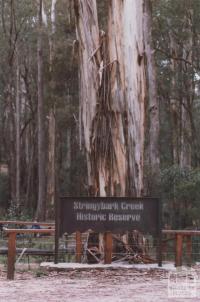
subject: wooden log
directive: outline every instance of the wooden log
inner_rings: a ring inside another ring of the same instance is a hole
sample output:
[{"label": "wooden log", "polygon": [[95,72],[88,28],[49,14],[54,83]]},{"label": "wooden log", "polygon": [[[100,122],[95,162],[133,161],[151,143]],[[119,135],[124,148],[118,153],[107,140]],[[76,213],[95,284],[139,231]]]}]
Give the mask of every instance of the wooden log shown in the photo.
[{"label": "wooden log", "polygon": [[105,249],[104,247],[105,252],[104,261],[105,264],[111,264],[112,260],[112,244],[113,242],[112,237],[112,233],[110,232],[106,232],[104,236],[105,240],[104,238]]},{"label": "wooden log", "polygon": [[76,233],[76,261],[77,263],[81,263],[82,251],[82,242],[81,233],[82,232],[78,231]]},{"label": "wooden log", "polygon": [[176,267],[182,266],[182,258],[183,242],[183,235],[181,234],[176,234],[176,249],[175,264]]},{"label": "wooden log", "polygon": [[7,279],[12,280],[14,279],[15,266],[16,250],[16,232],[12,232],[14,233],[9,233],[8,248],[8,255],[7,272]]},{"label": "wooden log", "polygon": [[88,253],[90,253],[94,259],[95,259],[97,263],[101,263],[99,262],[101,261],[92,250],[87,248]]}]

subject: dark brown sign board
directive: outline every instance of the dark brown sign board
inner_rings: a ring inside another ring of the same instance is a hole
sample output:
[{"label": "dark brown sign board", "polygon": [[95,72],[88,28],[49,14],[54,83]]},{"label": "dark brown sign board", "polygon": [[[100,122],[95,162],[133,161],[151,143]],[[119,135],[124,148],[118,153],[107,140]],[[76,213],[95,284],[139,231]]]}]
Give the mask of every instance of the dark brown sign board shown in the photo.
[{"label": "dark brown sign board", "polygon": [[150,234],[157,238],[161,238],[161,217],[160,200],[157,198],[143,198],[121,197],[61,197],[57,208],[56,231],[56,236],[60,237],[65,233],[69,234],[78,231],[83,232],[89,230],[89,229],[98,232],[103,232],[122,233],[131,230],[136,230],[140,231],[144,234]]}]

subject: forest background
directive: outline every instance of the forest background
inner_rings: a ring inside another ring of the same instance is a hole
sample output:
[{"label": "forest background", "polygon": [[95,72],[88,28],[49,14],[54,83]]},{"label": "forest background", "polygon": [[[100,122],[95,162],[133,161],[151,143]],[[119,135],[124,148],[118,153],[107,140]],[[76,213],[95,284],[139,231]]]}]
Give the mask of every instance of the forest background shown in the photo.
[{"label": "forest background", "polygon": [[[83,111],[80,100],[84,93],[80,84],[80,67],[85,68],[79,45],[84,33],[79,30],[81,18],[79,0],[45,0],[41,1],[23,0],[0,0],[0,158],[0,216],[10,218],[53,219],[56,194],[74,196],[101,195],[98,181],[92,187],[88,175],[88,159]],[[137,196],[159,196],[163,203],[163,222],[166,227],[178,228],[193,227],[198,228],[200,224],[200,137],[199,133],[200,121],[200,0],[145,0],[151,14],[149,23],[151,54],[154,58],[154,65],[156,88],[156,118],[152,117],[151,112],[155,113],[153,105],[144,107],[146,119],[144,147],[144,176],[143,189]],[[109,32],[109,6],[112,1],[102,0],[93,1],[83,0],[82,4],[97,2],[99,34],[103,36]],[[156,170],[152,172],[149,163],[151,139],[152,120],[156,123],[158,137],[154,154]],[[122,195],[123,190],[116,188],[107,192],[108,195]],[[93,161],[93,170],[98,170],[99,159]],[[124,194],[133,196],[134,190],[125,190]],[[108,147],[109,152],[113,151]]]}]

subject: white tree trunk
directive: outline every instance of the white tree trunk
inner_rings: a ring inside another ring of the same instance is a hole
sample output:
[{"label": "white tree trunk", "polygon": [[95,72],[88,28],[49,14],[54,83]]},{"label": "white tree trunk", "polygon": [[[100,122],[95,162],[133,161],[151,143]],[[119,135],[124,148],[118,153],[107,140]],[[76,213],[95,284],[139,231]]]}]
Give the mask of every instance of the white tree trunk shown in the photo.
[{"label": "white tree trunk", "polygon": [[76,18],[76,26],[77,36],[79,43],[79,54],[80,60],[79,65],[80,69],[79,73],[80,79],[80,115],[81,119],[79,123],[83,125],[84,143],[86,151],[88,171],[88,179],[89,189],[91,194],[96,194],[96,188],[94,172],[92,167],[91,152],[91,134],[94,120],[96,112],[97,98],[98,91],[100,83],[98,74],[101,58],[100,60],[99,43],[99,31],[97,13],[96,0],[85,0],[84,3],[80,0],[74,0],[74,6]]},{"label": "white tree trunk", "polygon": [[116,167],[118,174],[118,179],[114,180],[121,186],[121,196],[126,192],[139,196],[143,194],[144,148],[144,136],[146,86],[145,67],[144,52],[144,4],[143,0],[133,0],[117,1],[113,0],[110,5],[109,12],[109,62],[112,64],[110,69],[111,75],[111,103],[112,109],[116,117],[117,127],[112,136],[113,140],[113,145],[115,149]]},{"label": "white tree trunk", "polygon": [[[107,38],[99,32],[95,0],[87,0],[83,2],[79,0],[74,0],[76,17],[77,37],[79,41],[80,73],[80,107],[87,157],[89,176],[89,185],[93,188],[92,193],[102,195],[116,195],[120,196],[129,195],[141,196],[144,192],[144,147],[145,125],[145,109],[147,97],[147,88],[145,48],[145,27],[144,0],[129,0],[119,1],[115,0],[109,1],[108,30]],[[150,95],[155,96],[155,91],[153,87]],[[153,69],[152,57],[148,57]],[[153,112],[158,112],[158,107]],[[155,104],[155,99],[151,106]]]}]

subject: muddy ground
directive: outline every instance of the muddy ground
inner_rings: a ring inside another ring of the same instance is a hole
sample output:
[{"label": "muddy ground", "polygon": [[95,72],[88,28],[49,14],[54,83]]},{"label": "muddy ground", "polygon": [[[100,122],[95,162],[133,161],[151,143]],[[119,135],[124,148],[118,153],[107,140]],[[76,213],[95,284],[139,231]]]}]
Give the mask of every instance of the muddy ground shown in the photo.
[{"label": "muddy ground", "polygon": [[[122,302],[169,301],[200,301],[200,286],[197,282],[197,297],[191,299],[182,297],[178,299],[168,297],[168,280],[169,272],[157,269],[120,269],[98,270],[94,269],[87,271],[74,270],[66,272],[45,271],[35,268],[31,271],[23,270],[18,270],[13,281],[6,281],[6,270],[0,267],[0,302],[87,302]],[[200,276],[200,267],[195,267],[198,276]]]}]

